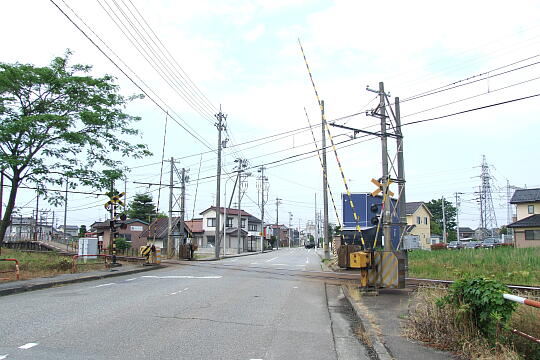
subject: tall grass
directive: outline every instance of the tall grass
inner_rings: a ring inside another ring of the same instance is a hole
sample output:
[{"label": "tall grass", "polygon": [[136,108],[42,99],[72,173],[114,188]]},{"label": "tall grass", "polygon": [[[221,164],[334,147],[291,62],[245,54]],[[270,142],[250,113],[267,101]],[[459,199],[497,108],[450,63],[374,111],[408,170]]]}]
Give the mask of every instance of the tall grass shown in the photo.
[{"label": "tall grass", "polygon": [[531,285],[536,286],[540,285],[540,248],[524,248],[520,249],[508,247],[502,247],[493,249],[472,249],[429,251],[417,250],[409,253],[409,276],[413,277],[452,280],[470,276],[492,278],[508,284]]},{"label": "tall grass", "polygon": [[[3,248],[1,258],[14,258],[19,261],[20,279],[27,279],[39,277],[46,277],[53,276],[64,273],[70,273],[72,265],[72,258],[68,256],[63,256],[53,252],[27,252]],[[104,268],[102,260],[100,264],[89,262],[87,266],[78,266],[78,271],[85,271]],[[14,270],[14,263],[10,262],[0,261],[0,271],[5,271]],[[0,277],[15,280],[15,272],[11,273],[3,273]]]},{"label": "tall grass", "polygon": [[[537,344],[521,338],[503,330],[504,343],[495,343],[483,337],[471,318],[468,317],[466,312],[450,307],[439,308],[436,304],[436,300],[446,295],[447,288],[417,288],[412,300],[405,330],[405,335],[411,339],[422,341],[436,348],[457,353],[461,358],[470,359],[495,360],[514,360],[523,359],[532,360],[540,358],[540,349]],[[510,320],[509,326],[534,336],[538,336],[540,329],[538,325],[540,321],[540,310],[520,305]]]}]

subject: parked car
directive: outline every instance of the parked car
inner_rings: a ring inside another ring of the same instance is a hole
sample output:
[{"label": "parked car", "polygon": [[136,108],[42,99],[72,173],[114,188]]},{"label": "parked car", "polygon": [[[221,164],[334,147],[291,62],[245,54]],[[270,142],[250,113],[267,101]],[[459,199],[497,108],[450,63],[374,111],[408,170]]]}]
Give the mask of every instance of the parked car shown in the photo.
[{"label": "parked car", "polygon": [[464,244],[459,241],[453,241],[449,243],[447,248],[450,250],[452,249],[455,250],[462,249],[464,248]]},{"label": "parked car", "polygon": [[481,242],[477,241],[469,241],[469,242],[465,244],[465,249],[476,249],[481,247]]},{"label": "parked car", "polygon": [[486,248],[491,249],[501,245],[497,238],[487,238],[483,240],[481,246],[482,248]]}]

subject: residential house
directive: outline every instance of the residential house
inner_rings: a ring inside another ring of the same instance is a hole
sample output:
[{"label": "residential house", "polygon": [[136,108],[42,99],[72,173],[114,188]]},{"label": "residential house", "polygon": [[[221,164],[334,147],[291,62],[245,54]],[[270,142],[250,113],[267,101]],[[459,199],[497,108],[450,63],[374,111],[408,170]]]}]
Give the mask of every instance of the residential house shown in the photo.
[{"label": "residential house", "polygon": [[58,230],[63,233],[70,237],[77,237],[79,233],[79,227],[76,225],[66,225],[65,230],[63,225],[59,225],[61,226],[58,226]]},{"label": "residential house", "polygon": [[191,241],[191,243],[198,245],[198,246],[202,246],[203,242],[204,233],[203,226],[203,218],[196,218],[198,219],[194,219],[186,221],[185,222],[185,226],[189,229]]},{"label": "residential house", "polygon": [[[145,221],[137,219],[127,219],[125,222],[127,226],[126,229],[118,228],[119,237],[126,239],[130,243],[133,248],[137,248],[141,245],[145,245],[146,242],[142,243],[140,239],[141,234],[148,228],[148,223]],[[110,220],[102,222],[94,222],[91,226],[91,232],[97,233],[98,239],[98,245],[100,249],[107,249],[110,243]]]},{"label": "residential house", "polygon": [[[245,251],[256,251],[260,250],[260,245],[261,221],[252,215],[243,210],[221,207],[219,211],[220,223],[220,227],[225,230],[223,236],[225,248],[239,253]],[[216,207],[212,206],[199,214],[203,216],[202,225],[203,234],[202,247],[211,246],[215,246],[215,236],[216,218],[217,214]],[[238,239],[238,217],[239,213],[241,218],[240,231],[240,239]],[[225,219],[225,211],[226,213],[226,222]]]},{"label": "residential house", "polygon": [[516,221],[506,226],[514,230],[514,240],[515,246],[519,248],[532,247],[540,247],[540,188],[536,188],[532,189],[519,189],[515,191],[509,203],[516,205]]},{"label": "residential house", "polygon": [[475,234],[475,230],[474,230],[469,227],[459,227],[459,236],[458,240],[469,240],[473,238],[474,238]]},{"label": "residential house", "polygon": [[432,243],[431,239],[431,231],[430,224],[432,215],[428,208],[424,202],[410,202],[406,203],[406,211],[407,227],[406,231],[407,235],[418,235],[419,243],[422,249],[429,249]]},{"label": "residential house", "polygon": [[[151,241],[154,242],[155,246],[162,249],[162,254],[164,254],[165,256],[168,245],[168,240],[169,218],[156,218],[139,236],[136,243],[138,247],[146,244]],[[172,217],[171,220],[173,243],[177,250],[180,243],[181,226],[180,221],[180,217]],[[189,226],[184,226],[184,239],[183,244],[188,243],[188,239],[190,238],[190,230]]]},{"label": "residential house", "polygon": [[267,226],[267,234],[271,234],[270,235],[275,237],[279,242],[279,247],[283,247],[288,246],[289,236],[289,228],[284,225],[279,225],[273,224]]},{"label": "residential house", "polygon": [[49,241],[55,241],[58,236],[58,231],[53,226],[52,222],[48,222],[46,218],[42,218],[36,225],[36,219],[32,217],[13,216],[10,224],[7,228],[5,237],[6,241],[33,240],[48,242]]}]

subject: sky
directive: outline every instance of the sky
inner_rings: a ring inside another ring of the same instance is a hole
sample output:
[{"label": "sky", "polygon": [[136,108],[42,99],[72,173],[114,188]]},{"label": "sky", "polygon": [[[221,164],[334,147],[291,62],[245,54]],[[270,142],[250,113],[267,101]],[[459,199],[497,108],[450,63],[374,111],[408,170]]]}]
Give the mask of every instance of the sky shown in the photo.
[{"label": "sky", "polygon": [[[293,225],[304,227],[322,207],[322,172],[306,117],[308,113],[318,146],[321,140],[321,115],[297,39],[302,42],[318,93],[325,102],[325,116],[330,121],[358,113],[334,123],[374,131],[381,128],[379,120],[364,114],[377,106],[376,95],[365,88],[377,89],[381,81],[391,100],[400,97],[407,201],[427,201],[444,197],[455,204],[455,193],[461,193],[460,225],[475,228],[479,225],[478,187],[484,154],[492,177],[493,202],[499,226],[507,224],[507,184],[518,187],[540,187],[540,167],[535,165],[539,154],[538,142],[540,97],[505,103],[540,93],[540,2],[526,0],[512,5],[502,1],[456,1],[443,3],[430,1],[322,1],[292,0],[258,1],[86,0],[22,1],[4,0],[0,14],[1,63],[21,62],[44,66],[70,48],[73,62],[93,65],[93,75],[113,74],[124,95],[147,93],[146,97],[130,103],[125,111],[143,119],[134,125],[142,134],[136,141],[146,143],[154,156],[142,159],[122,159],[131,170],[124,185],[128,203],[136,193],[150,193],[163,213],[168,209],[168,189],[139,183],[169,184],[170,163],[161,160],[174,158],[178,168],[187,168],[189,177],[186,193],[186,218],[192,218],[214,203],[217,137],[214,115],[221,110],[226,115],[227,145],[223,151],[222,204],[229,201],[234,181],[234,159],[247,158],[252,169],[241,207],[259,218],[257,168],[265,164],[269,191],[264,220],[276,223],[276,198],[280,198],[279,223],[288,223],[290,211]],[[369,135],[351,141],[352,131],[331,127],[330,132],[337,145],[337,154],[351,192],[370,192],[375,189],[370,179],[381,177],[381,139]],[[104,196],[69,194],[67,225],[89,225],[106,217]],[[345,187],[332,149],[328,149],[328,179],[338,210]],[[18,214],[31,215],[36,201],[34,191],[21,189],[17,200]],[[50,222],[53,210],[58,224],[63,224],[63,208],[39,202]],[[117,64],[118,68],[57,9],[61,9]],[[503,104],[452,116],[447,115],[499,103]],[[396,146],[390,138],[390,156],[393,160]],[[330,203],[330,221],[336,223],[336,216]],[[436,118],[442,118],[413,124],[406,123]]]}]

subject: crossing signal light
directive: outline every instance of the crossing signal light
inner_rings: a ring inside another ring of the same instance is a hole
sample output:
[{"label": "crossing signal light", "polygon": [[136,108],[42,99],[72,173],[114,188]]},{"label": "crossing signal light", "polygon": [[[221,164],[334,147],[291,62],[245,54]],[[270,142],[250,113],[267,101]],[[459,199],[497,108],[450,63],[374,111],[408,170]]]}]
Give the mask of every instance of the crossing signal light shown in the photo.
[{"label": "crossing signal light", "polygon": [[370,220],[372,225],[378,225],[379,221],[379,208],[378,204],[372,204],[370,208],[371,213],[372,216]]}]

